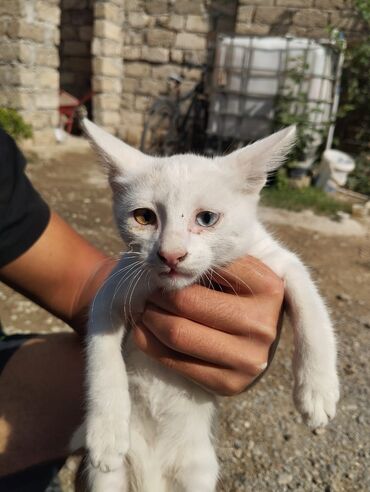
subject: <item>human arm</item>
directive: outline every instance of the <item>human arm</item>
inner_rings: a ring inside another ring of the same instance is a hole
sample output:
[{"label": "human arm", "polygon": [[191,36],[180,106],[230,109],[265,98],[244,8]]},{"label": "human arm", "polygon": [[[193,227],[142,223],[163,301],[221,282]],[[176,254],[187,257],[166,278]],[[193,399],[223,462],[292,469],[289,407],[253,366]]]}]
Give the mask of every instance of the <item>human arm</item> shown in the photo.
[{"label": "human arm", "polygon": [[84,333],[88,307],[97,290],[112,268],[114,262],[89,243],[75,231],[56,213],[51,213],[49,222],[43,233],[33,245],[20,256],[0,269],[0,280],[31,299],[51,313],[63,320],[80,333]]}]

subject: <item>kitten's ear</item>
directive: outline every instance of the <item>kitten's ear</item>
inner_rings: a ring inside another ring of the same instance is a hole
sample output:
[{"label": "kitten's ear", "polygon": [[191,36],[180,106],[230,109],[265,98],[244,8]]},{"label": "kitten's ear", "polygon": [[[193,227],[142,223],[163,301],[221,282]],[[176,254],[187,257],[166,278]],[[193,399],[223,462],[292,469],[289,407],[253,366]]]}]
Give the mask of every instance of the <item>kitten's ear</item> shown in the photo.
[{"label": "kitten's ear", "polygon": [[265,184],[267,179],[268,173],[276,169],[281,166],[295,142],[296,134],[296,127],[293,125],[258,141],[241,149],[235,151],[226,157],[222,158],[223,164],[234,167],[239,176],[243,176],[247,191],[253,193],[259,193]]},{"label": "kitten's ear", "polygon": [[98,153],[108,173],[111,186],[128,176],[138,172],[142,166],[148,164],[149,157],[138,150],[126,144],[117,138],[113,136],[101,128],[85,117],[80,118],[80,124],[83,130],[95,151]]}]

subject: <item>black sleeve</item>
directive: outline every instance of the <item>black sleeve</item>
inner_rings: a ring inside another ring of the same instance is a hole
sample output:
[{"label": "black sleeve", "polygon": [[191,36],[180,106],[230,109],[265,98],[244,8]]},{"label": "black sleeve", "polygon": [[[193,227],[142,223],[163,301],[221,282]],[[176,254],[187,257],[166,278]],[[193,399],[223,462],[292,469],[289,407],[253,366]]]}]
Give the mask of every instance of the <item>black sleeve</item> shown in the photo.
[{"label": "black sleeve", "polygon": [[0,268],[24,253],[34,244],[44,231],[50,219],[50,211],[48,206],[32,186],[24,171],[26,163],[24,156],[10,136],[0,128]]}]

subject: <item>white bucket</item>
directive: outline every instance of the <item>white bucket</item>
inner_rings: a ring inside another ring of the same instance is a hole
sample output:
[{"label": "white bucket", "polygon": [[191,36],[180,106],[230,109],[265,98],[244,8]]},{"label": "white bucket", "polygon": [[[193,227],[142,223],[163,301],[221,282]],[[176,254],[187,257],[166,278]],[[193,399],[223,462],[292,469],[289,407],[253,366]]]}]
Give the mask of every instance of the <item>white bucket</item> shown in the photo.
[{"label": "white bucket", "polygon": [[320,163],[318,178],[316,182],[316,186],[326,189],[329,180],[339,186],[343,186],[347,183],[348,174],[354,170],[355,166],[355,162],[352,157],[345,153],[337,150],[329,149],[324,152],[322,156],[321,165]]}]

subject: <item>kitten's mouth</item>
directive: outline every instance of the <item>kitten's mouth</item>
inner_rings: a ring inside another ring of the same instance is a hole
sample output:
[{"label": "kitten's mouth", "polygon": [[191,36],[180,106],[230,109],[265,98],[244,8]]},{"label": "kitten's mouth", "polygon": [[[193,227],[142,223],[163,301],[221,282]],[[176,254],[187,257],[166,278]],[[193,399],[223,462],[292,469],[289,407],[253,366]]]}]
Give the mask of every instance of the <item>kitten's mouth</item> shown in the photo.
[{"label": "kitten's mouth", "polygon": [[193,276],[189,273],[182,272],[173,268],[171,268],[171,269],[165,272],[163,272],[159,273],[159,276],[169,278],[175,278],[184,277],[189,278]]}]

